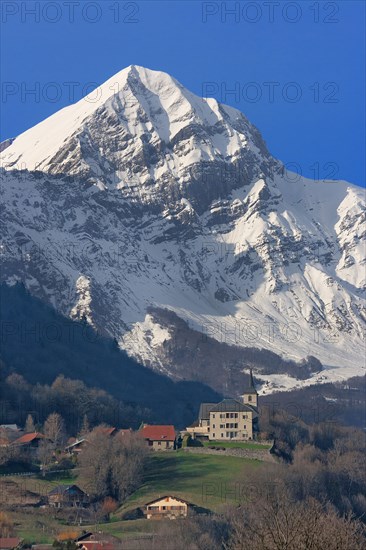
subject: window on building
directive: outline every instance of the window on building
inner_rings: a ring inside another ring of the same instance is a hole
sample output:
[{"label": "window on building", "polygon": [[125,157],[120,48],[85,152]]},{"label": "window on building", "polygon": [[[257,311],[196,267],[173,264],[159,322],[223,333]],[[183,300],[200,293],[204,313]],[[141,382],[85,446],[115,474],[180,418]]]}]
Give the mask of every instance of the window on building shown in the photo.
[{"label": "window on building", "polygon": [[244,425],[244,429],[246,429],[246,425]]},{"label": "window on building", "polygon": [[161,446],[161,442],[159,440],[157,444],[159,445],[157,446]]},{"label": "window on building", "polygon": [[225,437],[224,436],[223,432],[222,434],[221,432],[221,438]]},{"label": "window on building", "polygon": [[212,434],[215,439],[215,433]]},{"label": "window on building", "polygon": [[248,401],[252,401],[252,397],[250,394],[248,397]]},{"label": "window on building", "polygon": [[215,424],[214,423],[212,427],[215,428]]}]

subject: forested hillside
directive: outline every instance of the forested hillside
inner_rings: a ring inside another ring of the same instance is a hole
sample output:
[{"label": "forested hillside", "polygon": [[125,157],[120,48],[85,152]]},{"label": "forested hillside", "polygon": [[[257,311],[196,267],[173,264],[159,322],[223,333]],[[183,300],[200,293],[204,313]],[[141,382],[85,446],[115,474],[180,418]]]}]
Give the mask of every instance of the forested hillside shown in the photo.
[{"label": "forested hillside", "polygon": [[[65,383],[53,385],[53,392],[62,391],[64,396],[58,399],[65,410],[73,395],[77,395],[86,402],[92,387],[111,394],[103,398],[115,407],[129,408],[129,421],[132,416],[135,421],[147,420],[148,415],[150,421],[172,423],[179,427],[184,427],[193,421],[196,417],[199,406],[202,401],[217,401],[220,395],[201,383],[191,382],[175,382],[140,365],[118,349],[116,342],[109,338],[102,337],[85,322],[76,322],[62,316],[49,306],[31,296],[21,284],[10,287],[6,285],[0,286],[1,336],[1,389],[3,404],[2,408],[3,414],[10,405],[14,409],[14,403],[4,405],[10,396],[17,401],[20,388],[13,384],[11,393],[6,382],[7,377],[15,373],[22,376],[29,385],[22,390],[27,403],[26,408],[32,407],[31,399],[40,389],[29,389],[42,381],[43,395],[47,395],[46,387],[53,384],[58,376],[63,375],[72,380],[78,380],[83,383],[78,386],[68,381],[69,395],[65,394]],[[107,418],[99,417],[99,421],[111,421],[110,411]],[[24,422],[27,412],[22,405],[23,418],[18,420]],[[122,418],[119,423],[126,424],[127,419]],[[7,422],[8,418],[2,418],[1,422]],[[37,406],[38,401],[32,405]]]}]

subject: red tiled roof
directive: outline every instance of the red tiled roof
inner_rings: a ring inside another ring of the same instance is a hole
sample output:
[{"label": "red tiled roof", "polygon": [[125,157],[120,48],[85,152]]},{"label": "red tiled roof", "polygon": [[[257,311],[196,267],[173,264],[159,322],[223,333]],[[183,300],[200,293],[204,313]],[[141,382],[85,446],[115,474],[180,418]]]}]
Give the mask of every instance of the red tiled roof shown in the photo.
[{"label": "red tiled roof", "polygon": [[8,538],[0,538],[0,548],[3,549],[11,549],[11,550],[15,548],[20,544],[21,540],[20,538],[16,537],[10,537]]},{"label": "red tiled roof", "polygon": [[13,444],[24,444],[29,443],[37,439],[40,439],[45,437],[44,435],[38,432],[33,432],[35,433],[29,433],[25,434],[19,438],[14,441]]},{"label": "red tiled roof", "polygon": [[175,435],[175,430],[173,425],[145,425],[140,432],[144,439],[147,439],[155,441],[174,441],[176,436]]}]

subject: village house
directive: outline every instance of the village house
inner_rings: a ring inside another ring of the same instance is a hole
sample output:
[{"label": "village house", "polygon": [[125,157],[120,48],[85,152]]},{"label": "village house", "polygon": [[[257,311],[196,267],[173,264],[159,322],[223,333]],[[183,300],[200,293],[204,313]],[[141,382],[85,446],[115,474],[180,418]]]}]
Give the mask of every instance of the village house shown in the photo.
[{"label": "village house", "polygon": [[202,403],[199,410],[199,416],[198,421],[186,429],[193,439],[202,437],[202,438],[214,441],[227,440],[251,440],[255,439],[258,429],[258,394],[255,388],[253,379],[252,370],[250,370],[250,381],[248,387],[244,389],[243,393],[239,400],[233,399],[225,399],[218,403]]},{"label": "village house", "polygon": [[16,550],[21,548],[22,546],[22,541],[23,540],[18,537],[0,537],[0,550]]},{"label": "village house", "polygon": [[86,507],[89,503],[89,499],[87,494],[83,491],[76,485],[60,485],[52,489],[48,494],[48,501],[49,505],[55,507],[59,508],[68,507]]},{"label": "village house", "polygon": [[27,433],[23,435],[17,439],[12,442],[12,445],[25,447],[26,448],[30,450],[37,450],[39,444],[41,440],[45,438],[45,437],[42,433],[36,432],[32,432],[34,433]]},{"label": "village house", "polygon": [[154,450],[166,450],[175,448],[175,444],[176,436],[175,429],[173,425],[151,425],[143,424],[140,428],[139,433],[145,440],[150,448]]},{"label": "village house", "polygon": [[20,430],[20,428],[16,425],[18,424],[1,424],[0,427],[0,431],[5,430],[9,430],[17,432],[21,431]]},{"label": "village house", "polygon": [[187,517],[189,503],[183,499],[173,496],[168,495],[159,498],[147,503],[145,507],[144,513],[147,519],[173,519]]},{"label": "village house", "polygon": [[3,424],[1,425],[0,426],[0,446],[7,446],[24,434],[16,424]]},{"label": "village house", "polygon": [[67,443],[68,443],[66,447],[65,448],[65,452],[70,455],[78,455],[87,441],[85,438],[75,439],[77,438],[70,438]]},{"label": "village house", "polygon": [[[78,455],[86,444],[89,443],[87,434],[85,437],[73,438],[69,438],[69,439],[65,448],[65,452],[70,455]],[[107,436],[114,437],[118,433],[122,433],[123,435],[127,432],[131,432],[131,430],[119,430],[115,427],[99,426],[101,427],[96,428],[96,431],[104,435],[109,435]]]},{"label": "village house", "polygon": [[121,547],[121,541],[112,535],[97,533],[88,532],[81,535],[74,541],[78,547],[82,550],[115,550]]},{"label": "village house", "polygon": [[249,406],[233,399],[225,399],[210,409],[210,414],[208,440],[229,440],[233,439],[240,440],[252,440],[255,432],[255,425],[258,418],[258,413]]}]

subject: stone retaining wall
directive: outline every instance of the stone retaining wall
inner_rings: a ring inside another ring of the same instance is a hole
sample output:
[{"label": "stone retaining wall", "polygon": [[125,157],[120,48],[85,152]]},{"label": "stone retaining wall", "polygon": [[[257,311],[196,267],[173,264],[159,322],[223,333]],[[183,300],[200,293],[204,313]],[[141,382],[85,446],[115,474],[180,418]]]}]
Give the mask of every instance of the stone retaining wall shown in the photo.
[{"label": "stone retaining wall", "polygon": [[[251,459],[255,459],[263,461],[272,462],[276,462],[275,457],[270,453],[270,449],[254,449],[232,448],[223,448],[219,450],[213,449],[206,447],[186,447],[181,450],[198,454],[209,454],[219,456],[230,456],[241,457]],[[214,446],[214,441],[211,445]]]}]

